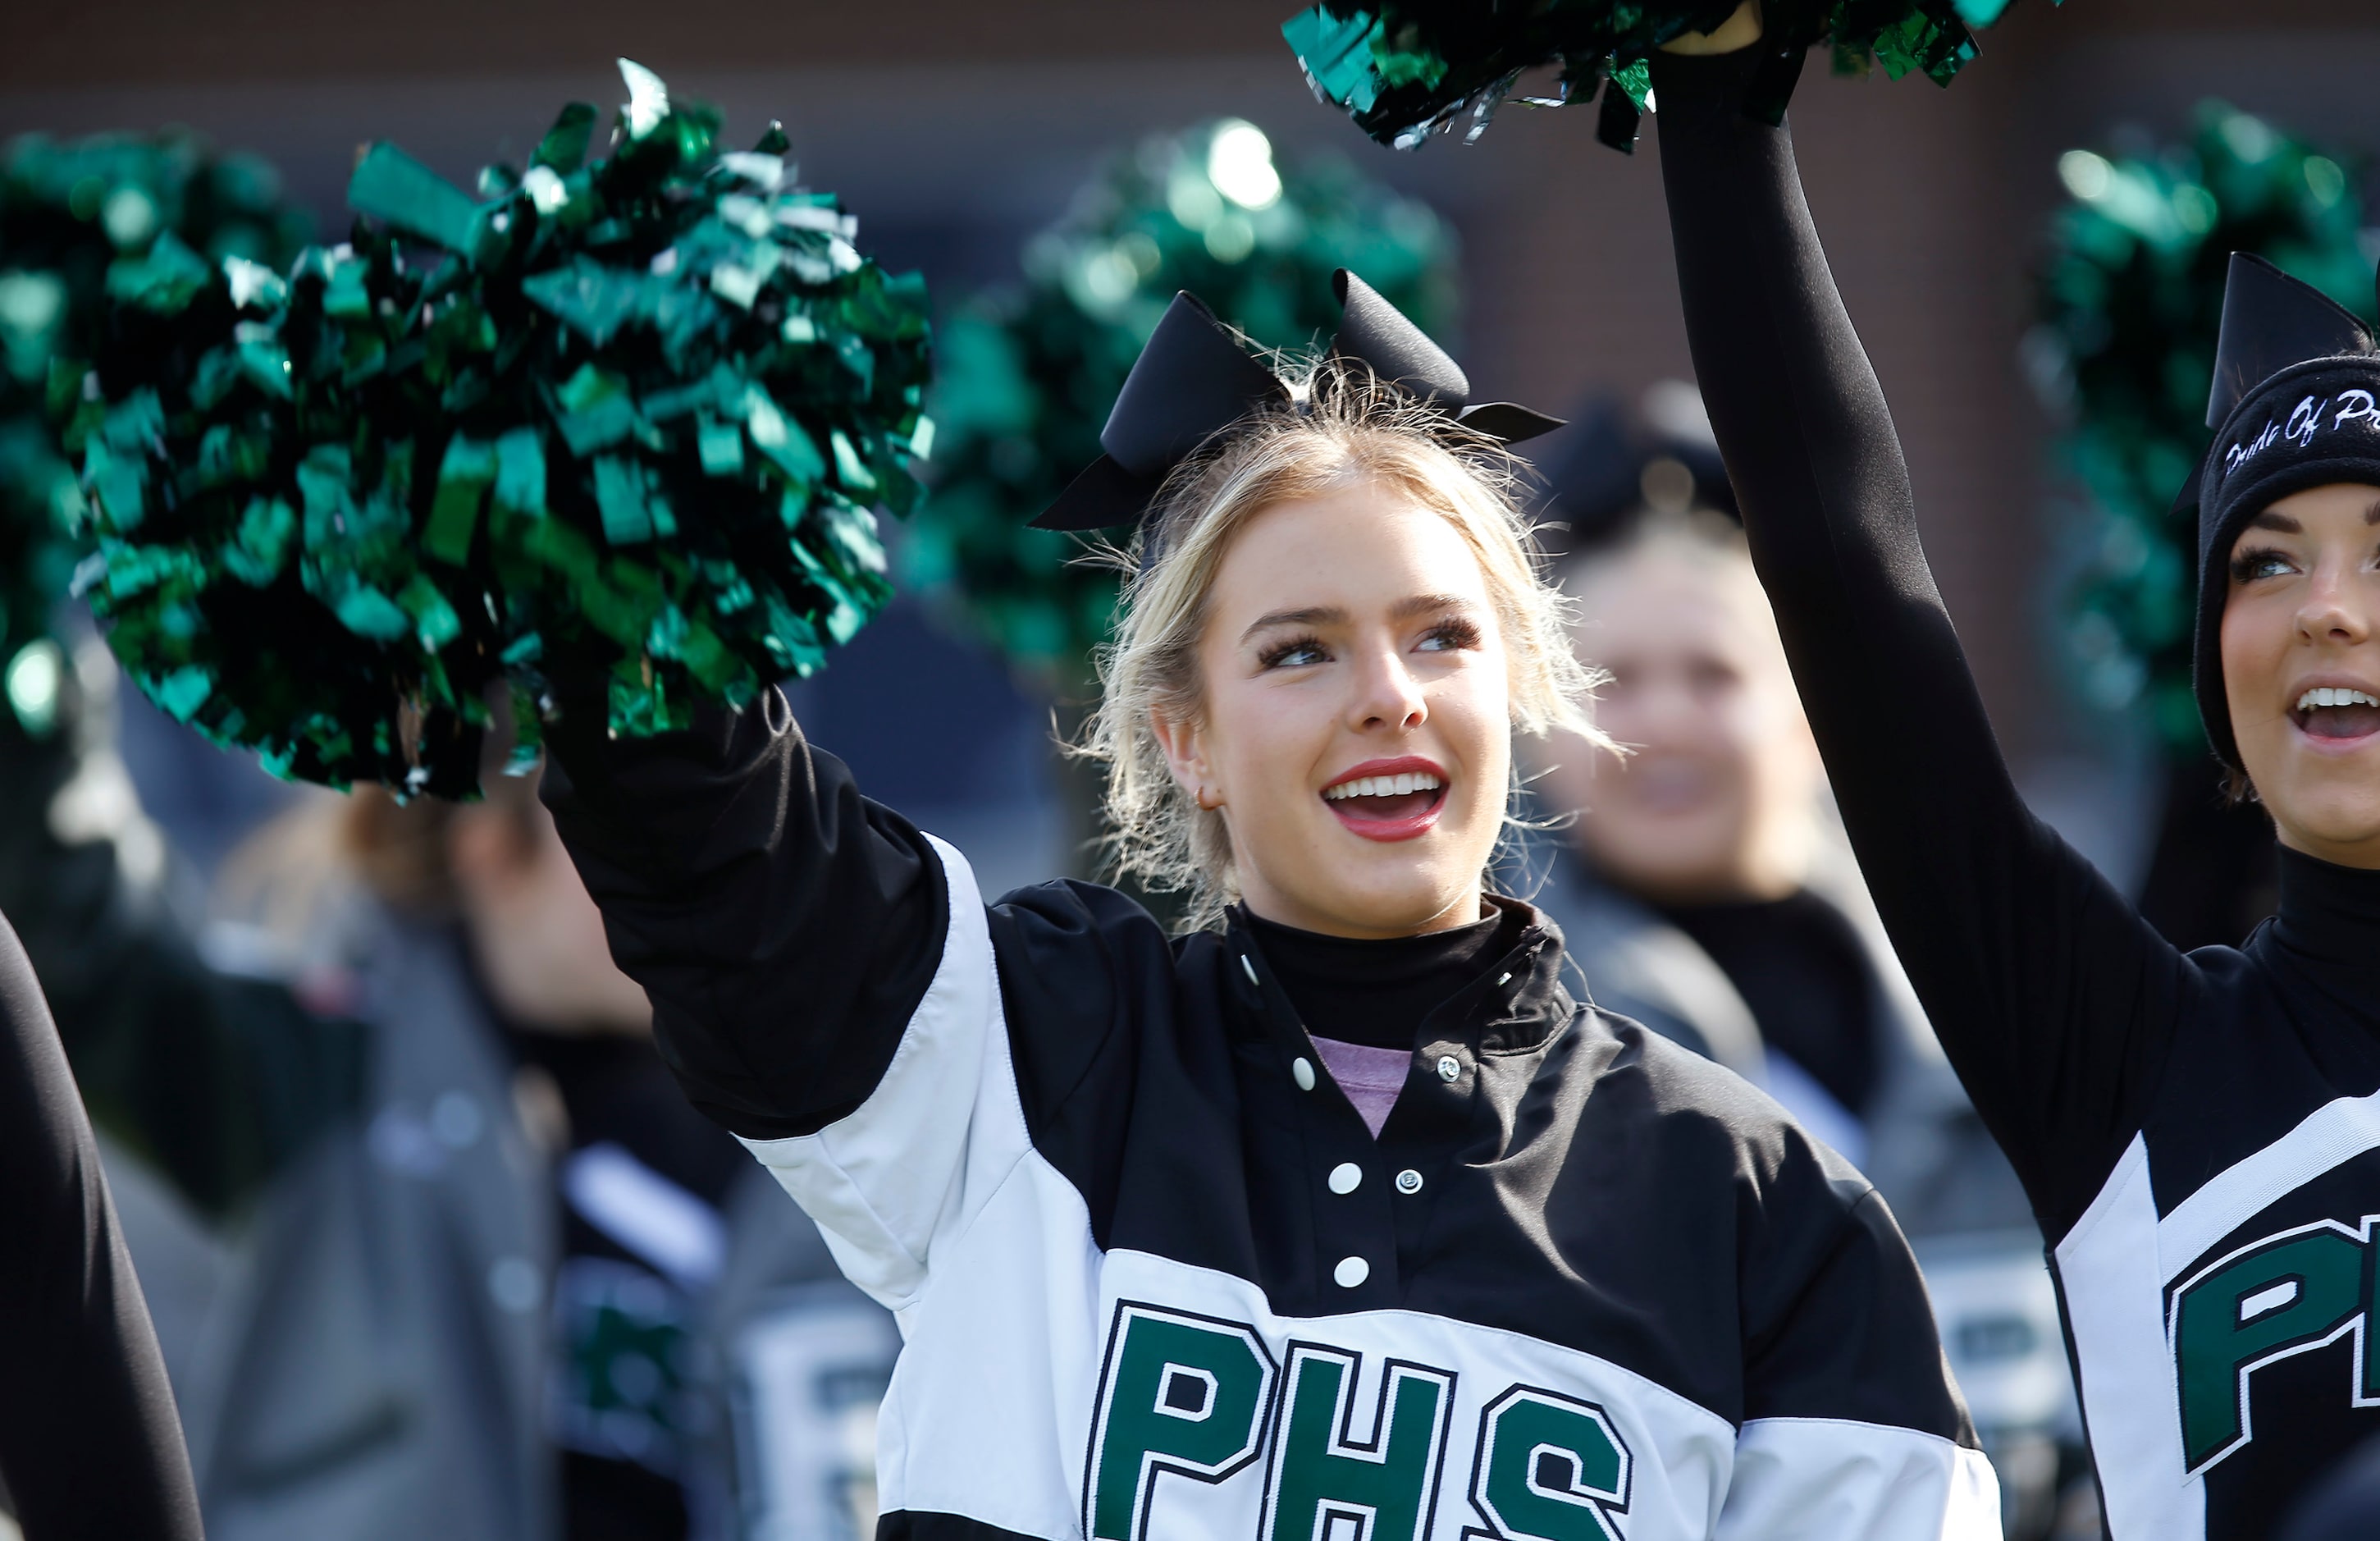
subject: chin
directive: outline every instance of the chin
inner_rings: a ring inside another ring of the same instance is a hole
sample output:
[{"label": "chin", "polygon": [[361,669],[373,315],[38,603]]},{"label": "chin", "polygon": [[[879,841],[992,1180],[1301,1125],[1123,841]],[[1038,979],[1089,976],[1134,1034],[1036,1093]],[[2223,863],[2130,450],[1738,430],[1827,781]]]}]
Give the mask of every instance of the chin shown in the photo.
[{"label": "chin", "polygon": [[1385,937],[1415,933],[1431,925],[1475,891],[1480,863],[1457,873],[1453,864],[1417,854],[1411,859],[1393,861],[1317,862],[1308,870],[1313,880],[1281,896],[1305,912],[1316,928],[1346,928]]},{"label": "chin", "polygon": [[1354,888],[1341,897],[1350,918],[1377,930],[1399,934],[1415,932],[1437,920],[1475,890],[1474,883],[1446,880],[1437,873]]},{"label": "chin", "polygon": [[2277,822],[2301,833],[2305,843],[2316,846],[2308,853],[2323,856],[2325,850],[2339,853],[2324,858],[2362,866],[2380,865],[2380,788],[2361,787],[2353,789],[2329,789],[2289,799],[2286,807],[2276,810]]},{"label": "chin", "polygon": [[2259,797],[2288,843],[2312,855],[2339,864],[2364,867],[2380,866],[2380,755],[2357,755],[2352,760],[2332,759],[2319,765],[2290,765],[2291,773],[2255,782]]}]

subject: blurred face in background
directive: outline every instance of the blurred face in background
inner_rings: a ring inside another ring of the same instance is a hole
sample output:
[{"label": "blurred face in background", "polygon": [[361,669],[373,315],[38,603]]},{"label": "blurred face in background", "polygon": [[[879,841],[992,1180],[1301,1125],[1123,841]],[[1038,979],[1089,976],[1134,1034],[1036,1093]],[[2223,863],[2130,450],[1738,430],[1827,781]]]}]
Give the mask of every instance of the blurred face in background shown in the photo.
[{"label": "blurred face in background", "polygon": [[601,918],[530,781],[490,777],[486,801],[457,807],[447,831],[448,855],[456,898],[487,987],[507,1016],[520,1025],[551,1032],[642,1034],[650,1029],[650,1009],[640,987],[618,970],[612,960]]},{"label": "blurred face in background", "polygon": [[1632,753],[1618,761],[1572,744],[1538,784],[1541,807],[1580,815],[1570,837],[1609,880],[1656,902],[1688,904],[1784,898],[1802,885],[1816,841],[1822,767],[1756,577],[1741,551],[1691,533],[1658,532],[1574,569],[1569,585],[1581,605],[1575,640],[1581,658],[1609,674],[1595,713],[1600,726]]}]

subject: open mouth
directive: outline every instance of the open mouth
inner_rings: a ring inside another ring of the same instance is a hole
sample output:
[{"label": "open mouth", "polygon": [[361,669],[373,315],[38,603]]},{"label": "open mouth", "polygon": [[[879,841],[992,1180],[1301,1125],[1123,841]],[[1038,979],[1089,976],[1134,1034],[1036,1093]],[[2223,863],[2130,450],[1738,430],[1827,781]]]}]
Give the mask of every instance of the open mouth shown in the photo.
[{"label": "open mouth", "polygon": [[2353,741],[2380,732],[2380,697],[2358,688],[2344,686],[2315,686],[2303,691],[2290,713],[2301,730],[2312,738],[2331,741]]},{"label": "open mouth", "polygon": [[1433,827],[1444,806],[1450,781],[1443,769],[1415,757],[1357,765],[1320,793],[1335,816],[1352,831],[1373,840],[1392,841],[1415,838]]}]

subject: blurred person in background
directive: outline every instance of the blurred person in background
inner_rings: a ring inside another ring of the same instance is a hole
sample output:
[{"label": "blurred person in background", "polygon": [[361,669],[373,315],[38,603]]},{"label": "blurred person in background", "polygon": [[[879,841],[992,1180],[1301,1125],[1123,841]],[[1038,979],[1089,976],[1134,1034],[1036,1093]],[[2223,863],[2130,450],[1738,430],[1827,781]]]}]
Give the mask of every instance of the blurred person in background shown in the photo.
[{"label": "blurred person in background", "polygon": [[[8,661],[0,711],[0,900],[55,1017],[56,1037],[94,1132],[59,1147],[42,1121],[63,1116],[46,1090],[37,1112],[8,1111],[5,1135],[42,1144],[57,1158],[61,1184],[46,1191],[92,1228],[79,1268],[29,1280],[4,1316],[18,1325],[40,1318],[43,1298],[82,1297],[86,1313],[114,1310],[137,1267],[144,1353],[163,1373],[140,1396],[170,1418],[177,1401],[188,1428],[202,1426],[200,1362],[234,1256],[262,1195],[316,1148],[361,1095],[360,1037],[352,1025],[310,1013],[282,986],[212,966],[195,940],[201,914],[186,897],[194,887],[142,810],[116,749],[116,669],[85,619],[61,609],[54,631],[25,645]],[[75,1428],[72,1401],[32,1396],[28,1380],[62,1368],[17,1356],[0,1379],[1,1416],[53,1441],[50,1450],[1,1462],[17,1477],[33,1470],[50,1488],[48,1514],[27,1513],[29,1529],[68,1522],[65,1534],[150,1535],[122,1508],[151,1489],[140,1463]],[[29,1221],[11,1227],[13,1262],[42,1256],[42,1228]],[[106,1493],[57,1494],[97,1458],[110,1474]],[[73,1341],[52,1328],[31,1333],[45,1353],[65,1350]],[[85,1365],[73,1377],[97,1395],[108,1379]],[[176,1431],[173,1456],[187,1489],[190,1466]]]},{"label": "blurred person in background", "polygon": [[1568,541],[1560,576],[1579,608],[1573,640],[1582,660],[1607,673],[1596,721],[1631,751],[1624,758],[1550,751],[1536,785],[1540,811],[1566,821],[1537,859],[1548,870],[1537,902],[1557,921],[1599,1004],[1639,1021],[1750,1078],[1872,1178],[1909,1234],[1925,1270],[1946,1345],[2002,1480],[2011,1535],[2045,1535],[2064,1485],[2082,1469],[2081,1433],[2061,1358],[2055,1301],[2023,1192],[1948,1066],[1886,939],[1832,811],[1824,771],[1733,509],[1733,500],[1693,386],[1667,381],[1648,394],[1635,425],[1611,406],[1592,406],[1549,481]]},{"label": "blurred person in background", "polygon": [[227,1538],[562,1535],[569,1541],[655,1541],[740,1535],[792,1522],[800,1535],[859,1535],[872,1525],[872,1416],[896,1347],[889,1317],[836,1278],[815,1229],[717,1128],[686,1107],[652,1049],[644,993],[612,965],[599,919],[528,780],[491,776],[483,803],[396,802],[375,791],[313,800],[264,831],[226,865],[216,946],[292,977],[370,1025],[372,1068],[365,1112],[280,1198],[228,1355],[201,1482],[214,1535]]},{"label": "blurred person in background", "polygon": [[354,1105],[360,1090],[360,1039],[351,1025],[309,1012],[280,985],[214,966],[196,940],[204,916],[196,883],[144,814],[116,747],[118,673],[105,646],[79,617],[64,617],[56,636],[30,643],[9,663],[0,720],[0,909],[11,917],[46,996],[91,1119],[177,1386],[186,1378],[222,1262],[209,1235],[236,1225],[265,1185]]},{"label": "blurred person in background", "polygon": [[490,801],[465,808],[318,795],[263,830],[227,864],[216,924],[141,806],[117,751],[117,673],[103,641],[71,624],[15,661],[0,716],[0,896],[51,1002],[123,1215],[122,1232],[153,1312],[211,1530],[218,1538],[339,1537],[729,1536],[787,1522],[802,1535],[860,1535],[873,1524],[872,1416],[896,1346],[889,1317],[838,1279],[812,1224],[678,1097],[650,1047],[643,994],[612,967],[594,913],[525,782],[497,779]]}]

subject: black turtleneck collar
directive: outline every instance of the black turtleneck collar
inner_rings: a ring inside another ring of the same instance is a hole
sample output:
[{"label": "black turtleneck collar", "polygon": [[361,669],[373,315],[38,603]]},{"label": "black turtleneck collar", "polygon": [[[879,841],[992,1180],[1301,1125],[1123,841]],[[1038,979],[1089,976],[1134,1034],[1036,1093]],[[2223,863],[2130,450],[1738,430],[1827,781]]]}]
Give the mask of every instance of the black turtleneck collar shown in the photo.
[{"label": "black turtleneck collar", "polygon": [[1390,940],[1353,940],[1294,929],[1242,912],[1266,959],[1309,1034],[1318,1037],[1381,1048],[1411,1050],[1420,1025],[1432,1010],[1475,981],[1492,964],[1512,950],[1534,918],[1527,906],[1490,904],[1492,913],[1475,923],[1445,930]]},{"label": "black turtleneck collar", "polygon": [[2278,848],[2278,901],[2271,933],[2277,945],[2305,959],[2380,977],[2380,869],[2353,868],[2328,863],[2284,845]]}]

